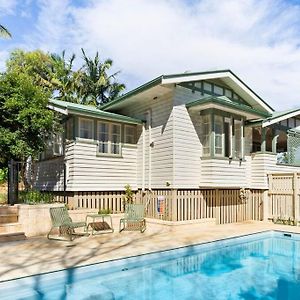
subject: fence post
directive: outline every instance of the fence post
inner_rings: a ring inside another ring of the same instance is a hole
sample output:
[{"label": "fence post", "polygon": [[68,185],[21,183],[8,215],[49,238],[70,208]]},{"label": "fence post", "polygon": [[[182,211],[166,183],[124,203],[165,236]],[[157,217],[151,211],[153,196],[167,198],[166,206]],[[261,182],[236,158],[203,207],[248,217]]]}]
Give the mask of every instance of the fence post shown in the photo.
[{"label": "fence post", "polygon": [[171,220],[173,221],[177,221],[177,189],[172,189],[172,204],[171,208],[172,208]]},{"label": "fence post", "polygon": [[294,218],[297,223],[299,216],[299,204],[298,193],[299,189],[298,180],[298,175],[299,174],[295,173],[293,175],[293,194],[294,212]]},{"label": "fence post", "polygon": [[272,174],[268,174],[268,190],[264,191],[262,194],[262,198],[263,207],[262,211],[263,213],[262,220],[264,221],[268,221],[269,215],[269,208],[272,195],[273,185],[273,176]]}]

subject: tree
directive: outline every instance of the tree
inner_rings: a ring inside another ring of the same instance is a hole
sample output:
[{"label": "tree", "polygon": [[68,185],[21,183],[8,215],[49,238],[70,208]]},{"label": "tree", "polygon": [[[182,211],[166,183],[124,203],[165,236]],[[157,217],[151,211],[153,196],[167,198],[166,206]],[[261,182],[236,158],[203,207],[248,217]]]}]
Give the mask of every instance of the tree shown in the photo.
[{"label": "tree", "polygon": [[44,150],[46,142],[53,132],[57,131],[59,127],[58,119],[53,111],[47,109],[48,100],[50,96],[50,92],[35,84],[34,79],[27,74],[14,71],[4,73],[0,77],[0,113],[1,117],[0,122],[0,151],[1,155],[0,162],[5,166],[10,158],[17,160],[25,161],[30,156],[34,158]]},{"label": "tree", "polygon": [[63,51],[61,55],[55,54],[51,54],[52,63],[51,74],[49,81],[50,85],[52,86],[53,90],[59,93],[54,97],[60,100],[71,102],[79,102],[76,91],[77,91],[76,86],[75,74],[73,70],[73,63],[75,59],[75,54],[72,54],[69,60],[66,60],[65,55],[65,51]]},{"label": "tree", "polygon": [[11,38],[11,34],[8,30],[7,28],[0,24],[0,36],[6,38]]},{"label": "tree", "polygon": [[87,56],[84,50],[81,49],[83,54],[84,64],[80,70],[76,74],[76,79],[78,92],[78,96],[80,97],[83,104],[92,104],[97,106],[108,102],[114,99],[125,89],[125,85],[121,84],[116,81],[116,75],[120,72],[116,72],[110,75],[108,73],[112,66],[113,62],[111,59],[107,59],[103,62],[101,62],[98,51],[93,59]]},{"label": "tree", "polygon": [[7,72],[11,72],[22,73],[26,74],[32,79],[35,84],[50,92],[54,91],[51,83],[52,73],[52,66],[53,62],[50,55],[40,50],[38,50],[27,52],[23,50],[18,49],[11,52],[10,57],[6,63],[7,68]]}]

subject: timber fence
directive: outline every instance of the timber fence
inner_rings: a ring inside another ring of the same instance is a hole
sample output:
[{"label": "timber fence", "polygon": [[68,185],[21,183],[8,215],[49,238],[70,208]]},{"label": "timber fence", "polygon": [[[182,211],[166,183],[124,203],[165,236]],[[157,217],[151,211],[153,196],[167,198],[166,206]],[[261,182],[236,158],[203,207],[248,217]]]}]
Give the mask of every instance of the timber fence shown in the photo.
[{"label": "timber fence", "polygon": [[277,218],[282,219],[293,219],[299,221],[300,211],[299,212],[300,196],[300,173],[287,173],[283,174],[268,174],[269,181],[269,185],[268,218],[271,219]]},{"label": "timber fence", "polygon": [[[145,204],[146,217],[169,221],[181,221],[202,220],[215,219],[217,224],[221,224],[239,222],[250,220],[263,220],[263,191],[259,190],[219,189],[195,189],[191,190],[175,189],[155,189],[157,190],[137,191],[135,194],[135,202]],[[113,213],[120,213],[124,211],[124,192],[120,191],[114,192],[75,192],[73,196],[68,195],[66,199],[66,203],[75,208],[108,209]]]}]

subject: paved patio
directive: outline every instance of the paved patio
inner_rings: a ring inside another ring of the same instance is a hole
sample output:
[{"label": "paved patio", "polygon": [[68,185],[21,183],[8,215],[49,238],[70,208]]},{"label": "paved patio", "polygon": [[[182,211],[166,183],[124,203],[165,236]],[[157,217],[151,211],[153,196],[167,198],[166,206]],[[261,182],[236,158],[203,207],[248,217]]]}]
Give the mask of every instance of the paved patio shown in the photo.
[{"label": "paved patio", "polygon": [[300,227],[277,225],[271,223],[257,222],[247,222],[245,223],[239,223],[223,225],[205,224],[195,224],[175,226],[170,226],[158,224],[149,224],[145,233],[135,232],[128,232],[105,234],[96,236],[84,237],[79,238],[72,242],[50,241],[44,237],[30,238],[24,241],[7,243],[0,244],[1,257],[0,274],[0,281],[46,272],[82,265],[89,264],[119,258],[168,249],[220,239],[269,230],[280,230],[300,233]]}]

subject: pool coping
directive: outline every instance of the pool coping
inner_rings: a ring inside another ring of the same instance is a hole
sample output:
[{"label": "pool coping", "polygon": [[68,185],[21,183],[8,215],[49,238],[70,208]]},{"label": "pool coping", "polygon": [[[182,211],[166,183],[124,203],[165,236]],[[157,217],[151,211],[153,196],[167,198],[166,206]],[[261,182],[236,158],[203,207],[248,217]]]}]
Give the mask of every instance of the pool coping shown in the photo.
[{"label": "pool coping", "polygon": [[194,247],[204,245],[208,245],[217,242],[221,242],[229,240],[234,240],[236,239],[259,234],[276,232],[283,233],[287,233],[296,235],[300,235],[300,233],[295,232],[286,230],[272,229],[266,229],[268,230],[263,230],[240,235],[222,238],[217,239],[209,241],[205,241],[193,244],[186,245],[173,248],[165,249],[161,250],[157,250],[145,253],[135,255],[116,258],[106,260],[98,262],[91,263],[75,266],[68,268],[64,268],[46,272],[17,277],[5,280],[0,280],[0,284],[8,283],[12,282],[16,280],[29,279],[33,277],[37,277],[39,276],[55,274],[69,269],[76,270],[85,267],[89,267],[108,263],[117,262],[122,260],[131,259],[142,257],[149,255],[154,255],[156,254],[179,250],[191,247]]}]

